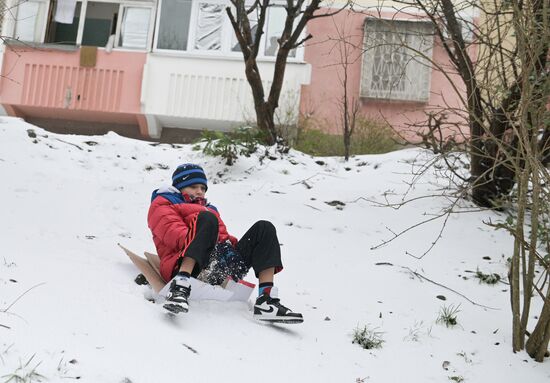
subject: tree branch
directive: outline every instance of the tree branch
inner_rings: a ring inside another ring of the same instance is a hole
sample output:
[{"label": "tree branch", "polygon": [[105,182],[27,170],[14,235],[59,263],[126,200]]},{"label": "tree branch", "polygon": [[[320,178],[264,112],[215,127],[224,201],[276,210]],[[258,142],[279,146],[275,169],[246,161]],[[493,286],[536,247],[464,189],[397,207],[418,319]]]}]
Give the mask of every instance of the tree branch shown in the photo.
[{"label": "tree branch", "polygon": [[481,307],[492,310],[500,310],[500,309],[484,305],[477,303],[469,298],[463,294],[455,290],[435,281],[430,279],[423,275],[405,266],[399,266],[402,268],[407,270],[417,277],[427,281],[436,285],[443,288],[455,293],[465,299],[472,304]]},{"label": "tree branch", "polygon": [[14,306],[17,301],[18,301],[29,292],[35,288],[45,284],[45,282],[42,282],[31,287],[18,296],[10,305],[5,308],[0,310],[0,312],[7,313],[10,308]]}]

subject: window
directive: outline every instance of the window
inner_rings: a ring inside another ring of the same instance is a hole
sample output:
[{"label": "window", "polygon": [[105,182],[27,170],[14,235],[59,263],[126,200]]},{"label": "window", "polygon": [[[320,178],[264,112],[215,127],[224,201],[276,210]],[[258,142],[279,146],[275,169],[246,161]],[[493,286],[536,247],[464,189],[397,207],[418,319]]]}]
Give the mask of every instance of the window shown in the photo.
[{"label": "window", "polygon": [[81,45],[105,47],[110,36],[115,34],[118,20],[118,15],[120,4],[114,3],[88,2],[87,6]]},{"label": "window", "polygon": [[149,27],[151,15],[151,8],[129,7],[124,7],[120,35],[120,39],[118,46],[125,48],[143,49],[147,49]]},{"label": "window", "polygon": [[413,21],[367,20],[365,24],[365,31],[363,63],[361,85],[361,96],[369,98],[424,102],[428,101],[431,69],[429,59],[431,59],[433,46],[433,31],[430,23]]},{"label": "window", "polygon": [[[82,2],[77,2],[74,12],[72,23],[55,21],[58,20],[68,21],[71,13],[60,7],[57,7],[55,2],[51,2],[54,9],[54,15],[49,24],[45,42],[52,43],[72,45],[76,45],[78,32],[78,28],[82,5]],[[59,14],[63,12],[62,16]]]},{"label": "window", "polygon": [[158,37],[157,48],[161,49],[176,50],[187,50],[187,44],[189,33],[189,24],[191,16],[191,8],[192,4],[191,0],[162,0],[158,33]]},{"label": "window", "polygon": [[40,42],[43,28],[44,16],[44,10],[46,6],[46,3],[41,1],[35,1],[27,0],[29,1],[20,2],[12,12],[6,12],[6,17],[13,15],[15,22],[15,26],[13,36],[16,39],[27,42]]},{"label": "window", "polygon": [[[474,17],[463,11],[457,13],[457,21],[460,25],[462,36],[465,42],[466,43],[470,43],[474,41],[476,33],[476,27],[474,21]],[[444,39],[450,39],[450,34],[447,26],[444,22],[442,29]]]},{"label": "window", "polygon": [[[184,51],[213,55],[225,55],[239,57],[240,46],[234,34],[233,28],[226,13],[226,7],[231,5],[229,0],[160,0],[160,10],[157,22],[158,28],[156,47],[159,50]],[[260,57],[275,56],[278,49],[278,44],[277,40],[280,36],[283,28],[286,15],[285,9],[281,6],[273,6],[268,9],[266,22],[261,42]],[[254,37],[258,22],[258,12],[254,11],[248,15]],[[296,57],[296,49],[290,52],[290,57]],[[253,4],[252,0],[249,5]]]},{"label": "window", "polygon": [[46,33],[45,43],[49,43],[73,45],[84,45],[102,47],[111,47],[115,46],[130,49],[147,49],[151,35],[152,2],[141,1],[136,5],[136,1],[130,2],[78,1],[75,8],[67,9],[67,0],[51,0],[51,11],[52,16]]},{"label": "window", "polygon": [[[278,40],[282,34],[284,28],[286,17],[286,9],[280,6],[275,7],[271,7],[269,10],[267,21],[265,48],[265,56],[276,56],[279,46]],[[294,49],[289,52],[289,57],[296,57],[296,50]]]},{"label": "window", "polygon": [[224,5],[218,4],[199,3],[198,8],[197,24],[195,34],[194,49],[199,50],[220,50],[222,45],[222,32],[224,12]]},{"label": "window", "polygon": [[[255,35],[257,30],[258,18],[258,14],[257,10],[248,14],[249,22],[250,24],[253,41],[255,41]],[[231,33],[232,39],[232,43],[231,43],[233,52],[240,52],[242,51],[239,43],[232,27],[231,25],[230,35]]]}]

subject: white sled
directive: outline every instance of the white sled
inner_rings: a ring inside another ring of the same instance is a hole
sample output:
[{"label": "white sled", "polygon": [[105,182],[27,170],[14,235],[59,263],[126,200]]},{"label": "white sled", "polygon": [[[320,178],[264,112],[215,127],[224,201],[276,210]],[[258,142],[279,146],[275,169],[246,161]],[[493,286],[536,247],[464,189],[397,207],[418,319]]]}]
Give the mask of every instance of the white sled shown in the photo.
[{"label": "white sled", "polygon": [[[191,291],[190,300],[206,300],[229,301],[248,301],[256,285],[243,280],[236,282],[229,278],[220,286],[216,286],[208,284],[191,277]],[[140,257],[120,244],[118,244],[124,251],[137,268],[140,270],[153,290],[162,300],[168,291],[170,283],[163,280],[160,274],[160,260],[158,255],[146,252],[144,253],[145,258]]]}]

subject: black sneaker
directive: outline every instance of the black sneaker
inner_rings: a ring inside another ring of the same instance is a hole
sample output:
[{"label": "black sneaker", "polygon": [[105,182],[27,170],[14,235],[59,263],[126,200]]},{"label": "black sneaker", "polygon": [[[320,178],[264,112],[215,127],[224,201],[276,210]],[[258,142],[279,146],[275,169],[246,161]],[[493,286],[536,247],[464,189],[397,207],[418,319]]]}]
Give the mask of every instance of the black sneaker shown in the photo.
[{"label": "black sneaker", "polygon": [[281,304],[279,298],[273,298],[267,294],[263,294],[257,298],[254,308],[254,318],[258,320],[273,323],[303,323],[303,317],[301,313],[295,313]]},{"label": "black sneaker", "polygon": [[188,299],[190,295],[191,289],[191,285],[189,279],[180,277],[176,277],[172,280],[169,291],[166,297],[166,301],[163,307],[170,312],[174,314],[177,314],[181,312],[188,312],[189,307],[188,303]]}]

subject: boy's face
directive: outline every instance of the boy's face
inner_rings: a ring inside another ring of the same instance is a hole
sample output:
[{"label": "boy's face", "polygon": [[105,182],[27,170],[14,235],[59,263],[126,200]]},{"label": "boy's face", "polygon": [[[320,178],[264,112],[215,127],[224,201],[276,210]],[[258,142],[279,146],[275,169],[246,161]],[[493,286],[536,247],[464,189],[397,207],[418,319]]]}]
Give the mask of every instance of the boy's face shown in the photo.
[{"label": "boy's face", "polygon": [[204,198],[206,191],[206,186],[202,184],[194,184],[181,189],[181,193],[183,194],[187,194],[191,197],[194,198],[201,197],[199,198]]}]

